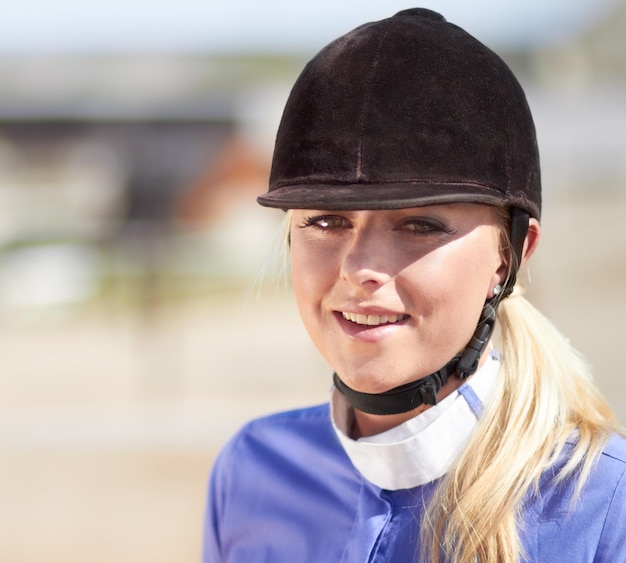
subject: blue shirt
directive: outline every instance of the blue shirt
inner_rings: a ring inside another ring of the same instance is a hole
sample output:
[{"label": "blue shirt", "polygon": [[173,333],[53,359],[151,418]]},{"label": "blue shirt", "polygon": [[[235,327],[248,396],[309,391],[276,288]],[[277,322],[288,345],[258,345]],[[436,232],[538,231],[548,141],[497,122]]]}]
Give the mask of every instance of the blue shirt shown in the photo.
[{"label": "blue shirt", "polygon": [[[205,527],[203,563],[408,563],[419,560],[419,527],[424,508],[437,482],[409,489],[394,491],[383,490],[365,480],[354,467],[343,450],[331,425],[328,404],[264,417],[249,423],[230,441],[218,456],[211,475]],[[541,479],[540,494],[531,498],[524,508],[520,535],[527,557],[524,561],[542,563],[626,563],[626,440],[616,436],[611,439],[594,468],[577,503],[571,506],[576,477],[555,485],[552,468]]]}]

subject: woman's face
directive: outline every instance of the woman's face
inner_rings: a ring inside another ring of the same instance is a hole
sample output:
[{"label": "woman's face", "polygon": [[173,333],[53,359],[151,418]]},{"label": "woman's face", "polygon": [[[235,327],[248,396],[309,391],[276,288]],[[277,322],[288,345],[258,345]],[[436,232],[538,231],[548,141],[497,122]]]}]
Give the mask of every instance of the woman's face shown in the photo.
[{"label": "woman's face", "polygon": [[493,207],[474,204],[446,204],[397,210],[326,211],[294,210],[290,232],[293,286],[299,310],[307,331],[324,358],[349,386],[363,392],[378,393],[423,377],[442,367],[468,343],[475,330],[485,300],[493,296],[493,287],[504,279],[506,267],[500,249],[500,229],[496,211]]}]

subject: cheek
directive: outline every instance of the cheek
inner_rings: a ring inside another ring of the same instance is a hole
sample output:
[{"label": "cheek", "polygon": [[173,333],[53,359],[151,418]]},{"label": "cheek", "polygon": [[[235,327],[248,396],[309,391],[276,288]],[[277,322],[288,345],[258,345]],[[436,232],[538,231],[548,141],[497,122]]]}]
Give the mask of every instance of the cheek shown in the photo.
[{"label": "cheek", "polygon": [[425,317],[437,318],[444,322],[461,325],[466,324],[473,325],[479,315],[486,300],[501,262],[498,250],[498,237],[488,231],[482,235],[460,239],[454,243],[438,249],[412,265],[403,272],[404,283],[398,286],[404,288],[405,298],[421,303],[419,308]]},{"label": "cheek", "polygon": [[312,265],[309,262],[307,268],[307,262],[301,252],[294,248],[292,242],[292,248],[290,253],[292,286],[293,288],[295,299],[300,310],[304,302],[303,297],[312,290],[308,287],[312,284],[313,276],[307,276],[306,271],[312,269]]},{"label": "cheek", "polygon": [[309,244],[296,237],[292,237],[291,255],[291,276],[294,293],[298,307],[303,317],[307,310],[315,308],[332,283],[333,277],[331,262],[328,257],[313,245]]},{"label": "cheek", "polygon": [[457,276],[475,290],[483,293],[482,297],[485,298],[503,262],[500,249],[500,234],[497,227],[485,225],[474,230],[465,240],[459,241],[459,245],[454,250],[458,264]]}]

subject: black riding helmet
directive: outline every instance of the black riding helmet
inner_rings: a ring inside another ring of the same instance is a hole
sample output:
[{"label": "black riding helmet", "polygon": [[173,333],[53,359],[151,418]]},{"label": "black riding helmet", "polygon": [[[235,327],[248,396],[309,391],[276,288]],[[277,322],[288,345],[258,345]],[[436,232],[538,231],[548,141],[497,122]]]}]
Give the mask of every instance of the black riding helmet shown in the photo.
[{"label": "black riding helmet", "polygon": [[[381,21],[364,24],[329,44],[307,64],[290,93],[277,134],[268,192],[257,199],[262,206],[288,209],[360,210],[365,209],[395,209],[446,203],[478,203],[508,208],[511,215],[511,243],[515,268],[519,264],[530,217],[541,218],[541,182],[535,128],[522,86],[501,58],[463,30],[432,11],[418,8],[403,11]],[[464,379],[474,372],[492,331],[497,302],[486,303],[475,333],[467,347],[434,374],[381,394],[365,394],[351,389],[335,374],[334,383],[354,407],[373,414],[391,414],[410,411],[423,403],[435,404],[437,393],[452,373]],[[499,299],[512,292],[516,273],[514,269]]]}]

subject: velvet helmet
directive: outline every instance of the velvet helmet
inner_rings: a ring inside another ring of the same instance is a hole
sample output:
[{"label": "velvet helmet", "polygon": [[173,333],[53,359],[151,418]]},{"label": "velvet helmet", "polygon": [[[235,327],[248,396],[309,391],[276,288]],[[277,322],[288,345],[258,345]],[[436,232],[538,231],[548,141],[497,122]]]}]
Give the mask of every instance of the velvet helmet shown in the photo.
[{"label": "velvet helmet", "polygon": [[496,304],[512,291],[530,217],[541,218],[541,183],[535,128],[523,89],[503,60],[475,38],[430,10],[417,8],[399,12],[392,17],[360,26],[329,44],[308,63],[297,80],[288,99],[277,134],[270,176],[269,191],[257,199],[262,206],[289,209],[341,210],[394,209],[449,203],[474,203],[506,207],[511,214],[510,237],[513,254],[512,269],[501,293],[485,305],[475,332],[465,348],[433,374],[382,393],[368,394],[351,389],[334,373],[334,384],[353,407],[371,414],[395,414],[409,411],[422,404],[436,404],[438,392],[453,374],[462,379],[474,373],[494,327]]},{"label": "velvet helmet", "polygon": [[469,202],[520,208],[539,220],[541,209],[541,190],[538,152],[534,124],[522,87],[502,59],[469,34],[431,10],[417,8],[401,11],[392,17],[360,26],[329,44],[309,62],[297,80],[288,99],[277,134],[268,191],[257,200],[266,207],[340,210],[401,208],[453,202]]}]

